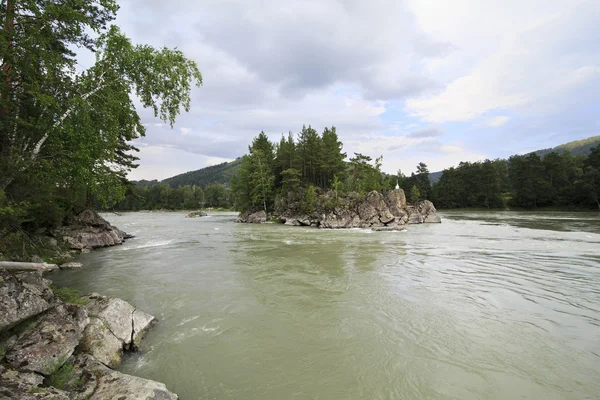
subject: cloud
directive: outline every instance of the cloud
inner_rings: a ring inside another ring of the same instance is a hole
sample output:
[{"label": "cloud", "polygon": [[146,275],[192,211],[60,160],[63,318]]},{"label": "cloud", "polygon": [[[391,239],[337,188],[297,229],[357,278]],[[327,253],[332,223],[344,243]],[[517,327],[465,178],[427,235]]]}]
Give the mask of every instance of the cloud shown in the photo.
[{"label": "cloud", "polygon": [[[470,121],[491,112],[501,110],[511,110],[527,115],[533,113],[548,114],[556,111],[556,100],[562,98],[573,100],[572,91],[579,90],[585,85],[600,86],[598,45],[591,42],[589,37],[598,37],[600,30],[597,20],[600,16],[600,3],[582,0],[573,2],[549,1],[534,14],[525,12],[531,10],[531,2],[525,2],[526,8],[522,10],[523,2],[510,1],[502,4],[507,10],[499,10],[489,2],[482,1],[481,9],[462,9],[466,2],[458,1],[456,14],[465,11],[466,15],[453,22],[460,29],[447,27],[444,37],[454,37],[460,48],[464,45],[463,57],[472,63],[450,59],[446,64],[438,63],[436,69],[457,69],[456,77],[450,80],[443,90],[437,94],[411,98],[406,103],[406,110],[409,114],[427,121],[439,123],[455,121]],[[479,39],[465,36],[467,28],[472,35],[489,40],[485,49]],[[477,17],[490,22],[490,27],[485,27],[470,18]],[[427,24],[441,20],[430,15],[424,18]],[[480,52],[484,57],[479,57],[469,52]],[[464,18],[472,23],[464,24]]]},{"label": "cloud", "polygon": [[505,125],[510,119],[509,117],[505,116],[495,116],[497,117],[492,117],[487,119],[486,124],[491,127],[499,127]]},{"label": "cloud", "polygon": [[416,130],[410,133],[408,136],[414,138],[423,138],[436,137],[443,136],[445,133],[439,127],[435,126],[432,126],[428,127]]},{"label": "cloud", "polygon": [[[193,89],[191,112],[181,114],[174,129],[156,120],[150,112],[141,111],[142,121],[146,124],[147,136],[136,143],[144,145],[142,165],[132,176],[152,179],[155,174],[201,168],[216,160],[233,159],[245,153],[252,138],[264,130],[274,141],[289,131],[298,132],[305,123],[319,129],[335,125],[349,155],[355,151],[375,157],[384,154],[384,170],[413,170],[416,160],[427,162],[433,170],[486,156],[492,158],[521,152],[525,148],[549,147],[567,141],[597,134],[600,82],[600,24],[600,3],[592,0],[503,0],[455,0],[447,3],[436,0],[382,0],[371,4],[355,0],[305,1],[300,3],[287,0],[209,0],[201,4],[192,0],[179,0],[175,6],[165,8],[162,0],[132,0],[122,3],[118,23],[134,42],[179,48],[197,63],[203,75],[203,87]],[[150,155],[160,151],[164,157]]]}]

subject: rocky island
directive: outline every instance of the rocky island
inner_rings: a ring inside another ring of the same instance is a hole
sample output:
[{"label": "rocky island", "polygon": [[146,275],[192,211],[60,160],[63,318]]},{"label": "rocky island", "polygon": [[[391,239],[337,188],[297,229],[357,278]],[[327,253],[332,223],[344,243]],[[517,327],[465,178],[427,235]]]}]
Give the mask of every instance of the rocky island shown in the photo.
[{"label": "rocky island", "polygon": [[440,223],[441,219],[437,214],[433,203],[427,200],[421,200],[408,205],[403,189],[395,189],[388,192],[385,196],[376,191],[372,191],[363,196],[357,193],[349,193],[344,199],[338,199],[332,191],[327,192],[323,195],[318,197],[315,209],[311,212],[305,212],[296,194],[290,192],[287,197],[277,205],[274,213],[270,216],[263,210],[252,212],[247,212],[240,215],[237,222],[248,223],[264,223],[270,220],[275,220],[287,225],[302,226],[312,226],[327,229],[358,228],[370,228],[376,231],[383,231],[400,230],[406,224]]}]

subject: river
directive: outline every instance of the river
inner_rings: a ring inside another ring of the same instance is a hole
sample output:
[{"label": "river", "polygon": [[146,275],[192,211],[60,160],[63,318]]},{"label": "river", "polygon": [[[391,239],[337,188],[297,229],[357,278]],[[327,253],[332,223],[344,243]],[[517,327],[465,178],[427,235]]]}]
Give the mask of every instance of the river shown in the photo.
[{"label": "river", "polygon": [[122,298],[160,319],[142,343],[141,351],[125,358],[121,371],[163,382],[183,399],[598,399],[600,392],[600,213],[444,212],[442,224],[409,226],[407,232],[373,232],[366,230],[324,230],[276,225],[234,224],[235,213],[214,213],[205,218],[186,219],[182,213],[136,213],[104,215],[111,223],[137,236],[123,245],[82,255],[83,270],[54,272],[52,278],[56,284]]}]

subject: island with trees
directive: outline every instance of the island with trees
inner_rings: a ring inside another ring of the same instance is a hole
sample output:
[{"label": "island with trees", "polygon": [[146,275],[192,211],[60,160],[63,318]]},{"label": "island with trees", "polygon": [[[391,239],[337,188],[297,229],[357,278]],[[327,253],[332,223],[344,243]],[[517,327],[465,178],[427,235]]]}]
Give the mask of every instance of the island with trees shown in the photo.
[{"label": "island with trees", "polygon": [[381,172],[382,156],[374,160],[369,156],[357,152],[347,163],[342,143],[339,139],[335,127],[325,128],[321,134],[310,126],[303,126],[296,140],[292,133],[282,137],[279,143],[272,143],[263,131],[249,145],[249,154],[242,157],[241,164],[231,181],[232,198],[240,214],[239,222],[261,223],[270,220],[280,221],[289,225],[316,226],[323,228],[371,228],[375,230],[388,230],[401,229],[402,225],[441,221],[432,203],[425,199],[430,188],[428,167],[422,163],[418,165],[418,174],[411,176],[412,185],[409,199],[412,204],[408,205],[403,189],[399,188],[397,178]]}]

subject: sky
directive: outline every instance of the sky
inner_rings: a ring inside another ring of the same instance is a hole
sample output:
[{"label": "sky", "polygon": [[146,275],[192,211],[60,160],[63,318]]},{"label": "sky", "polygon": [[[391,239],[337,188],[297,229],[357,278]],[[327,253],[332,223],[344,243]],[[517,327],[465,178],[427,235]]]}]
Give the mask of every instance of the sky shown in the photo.
[{"label": "sky", "polygon": [[288,132],[299,133],[304,123],[320,131],[334,125],[349,157],[356,151],[374,157],[383,156],[383,171],[410,174],[421,160],[434,172],[467,161],[502,158],[600,134],[600,1],[596,0],[330,0],[202,0],[123,0],[116,22],[135,43],[178,48],[197,63],[203,75],[203,86],[193,89],[190,113],[182,112],[173,128],[154,118],[149,110],[139,110],[148,133],[135,143],[140,149],[140,166],[129,174],[130,179],[160,179],[230,160],[245,154],[253,137],[263,130],[275,142]]}]

